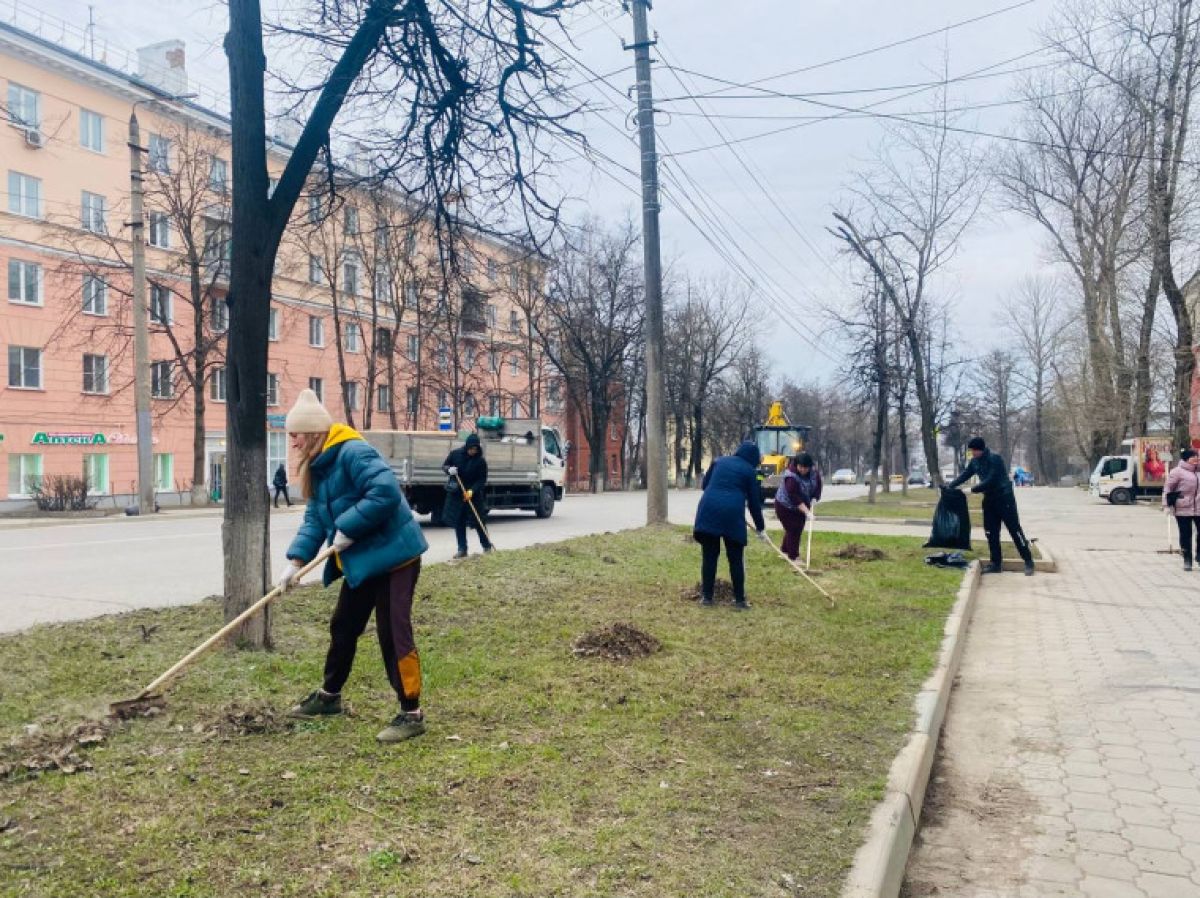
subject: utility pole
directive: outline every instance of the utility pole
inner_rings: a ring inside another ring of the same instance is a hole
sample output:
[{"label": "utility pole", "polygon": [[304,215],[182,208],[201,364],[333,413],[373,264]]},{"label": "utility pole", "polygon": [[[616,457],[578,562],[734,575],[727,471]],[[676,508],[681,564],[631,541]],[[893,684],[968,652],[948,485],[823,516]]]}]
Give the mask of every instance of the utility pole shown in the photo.
[{"label": "utility pole", "polygon": [[630,0],[634,29],[634,42],[624,48],[634,50],[635,58],[642,185],[644,268],[646,304],[646,389],[647,423],[646,442],[647,524],[666,523],[668,510],[666,485],[667,457],[664,397],[665,388],[663,366],[664,338],[659,219],[659,196],[654,115],[649,48],[656,42],[650,40],[647,19],[650,0]]},{"label": "utility pole", "polygon": [[155,497],[152,448],[149,342],[147,314],[143,199],[144,193],[141,139],[135,104],[130,116],[128,140],[130,152],[132,272],[132,313],[134,332],[135,399],[138,483],[138,495],[137,506],[139,515],[153,513],[155,509]]}]

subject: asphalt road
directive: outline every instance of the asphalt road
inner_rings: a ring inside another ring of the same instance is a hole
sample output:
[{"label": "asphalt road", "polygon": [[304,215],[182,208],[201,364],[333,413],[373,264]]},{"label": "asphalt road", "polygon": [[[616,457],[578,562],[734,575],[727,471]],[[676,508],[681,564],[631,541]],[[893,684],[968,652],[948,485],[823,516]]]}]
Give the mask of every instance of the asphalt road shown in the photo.
[{"label": "asphalt road", "polygon": [[[186,604],[223,591],[219,510],[165,512],[153,518],[117,518],[48,524],[38,519],[27,523],[6,522],[0,532],[0,633],[19,630],[35,624],[80,619],[139,608]],[[645,493],[612,493],[601,495],[570,495],[548,520],[538,520],[529,513],[495,513],[488,522],[494,541],[501,550],[642,526],[645,519]],[[284,553],[300,522],[300,508],[272,513],[271,540],[275,571],[284,564]],[[452,530],[424,526],[431,547],[425,563],[449,560],[455,549]],[[690,524],[700,495],[699,491],[671,491],[670,520]],[[848,498],[862,491],[860,487],[827,488],[826,498]],[[472,552],[480,551],[475,534],[468,533]]]}]

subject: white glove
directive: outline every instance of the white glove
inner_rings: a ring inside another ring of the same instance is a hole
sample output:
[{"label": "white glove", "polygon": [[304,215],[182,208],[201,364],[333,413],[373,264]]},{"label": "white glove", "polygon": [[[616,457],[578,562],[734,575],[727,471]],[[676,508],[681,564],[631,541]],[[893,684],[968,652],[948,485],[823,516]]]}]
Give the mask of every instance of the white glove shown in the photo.
[{"label": "white glove", "polygon": [[770,537],[766,534],[765,530],[757,530],[757,535],[762,541],[767,542],[771,542]]},{"label": "white glove", "polygon": [[295,585],[300,571],[303,565],[295,561],[290,561],[278,577],[277,581],[277,585],[281,592],[285,592]]},{"label": "white glove", "polygon": [[446,469],[448,475],[452,476],[456,476],[458,472],[458,468],[454,466],[450,466]]},{"label": "white glove", "polygon": [[335,534],[332,545],[333,551],[340,553],[353,544],[354,540],[339,530]]}]

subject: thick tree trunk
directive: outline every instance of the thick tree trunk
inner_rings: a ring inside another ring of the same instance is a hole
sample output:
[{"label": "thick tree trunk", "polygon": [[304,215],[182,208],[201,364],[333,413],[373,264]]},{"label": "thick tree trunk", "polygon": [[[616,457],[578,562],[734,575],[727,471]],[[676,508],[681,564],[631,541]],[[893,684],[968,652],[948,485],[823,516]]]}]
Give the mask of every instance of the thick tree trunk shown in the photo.
[{"label": "thick tree trunk", "polygon": [[876,407],[875,425],[873,439],[871,468],[868,475],[869,481],[868,503],[874,505],[882,464],[884,437],[887,426],[887,408],[888,386],[886,378],[881,377],[878,387]]},{"label": "thick tree trunk", "polygon": [[938,459],[935,412],[926,377],[926,363],[919,335],[911,328],[906,328],[913,365],[913,378],[916,389],[920,421],[922,445],[927,467],[935,486],[943,486]]}]

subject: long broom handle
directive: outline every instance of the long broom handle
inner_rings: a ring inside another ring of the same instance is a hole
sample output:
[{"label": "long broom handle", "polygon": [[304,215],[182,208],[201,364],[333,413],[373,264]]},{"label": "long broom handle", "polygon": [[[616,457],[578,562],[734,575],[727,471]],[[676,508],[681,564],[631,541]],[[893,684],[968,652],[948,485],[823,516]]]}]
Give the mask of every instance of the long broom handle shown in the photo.
[{"label": "long broom handle", "polygon": [[[283,590],[277,586],[226,624],[204,642],[194,649],[143,689],[134,700],[139,700],[150,696],[205,654],[219,644],[235,630],[277,598],[283,594]],[[335,552],[330,545],[317,554],[312,561],[300,568],[295,578],[297,582],[320,564],[326,561]]]},{"label": "long broom handle", "polygon": [[809,583],[830,603],[830,607],[836,607],[836,602],[832,596],[825,590],[796,562],[794,562],[768,537],[766,540],[774,551],[797,573],[801,575]]},{"label": "long broom handle", "polygon": [[456,470],[454,476],[467,503],[471,509],[483,534],[487,539],[489,544],[493,544],[489,533],[473,503],[471,498],[467,496],[467,491]]}]

